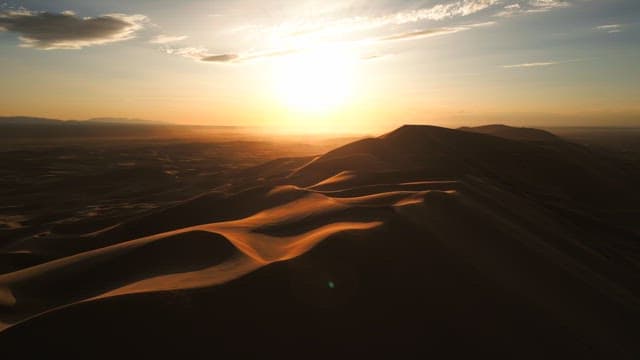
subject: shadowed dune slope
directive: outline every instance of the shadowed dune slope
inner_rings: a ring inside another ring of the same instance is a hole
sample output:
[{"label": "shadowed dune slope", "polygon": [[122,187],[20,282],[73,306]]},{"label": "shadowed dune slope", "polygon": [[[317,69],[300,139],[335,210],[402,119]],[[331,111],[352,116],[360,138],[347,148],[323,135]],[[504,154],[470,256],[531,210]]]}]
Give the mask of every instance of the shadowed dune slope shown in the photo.
[{"label": "shadowed dune slope", "polygon": [[[419,179],[459,179],[468,175],[484,177],[510,189],[563,199],[568,197],[572,202],[598,207],[634,206],[640,198],[635,183],[637,179],[622,166],[582,146],[562,141],[541,144],[511,140],[490,135],[430,126],[407,125],[380,137],[366,139],[349,144],[329,152],[306,165],[290,176],[292,182],[306,186],[317,183],[345,171],[356,171],[372,173],[383,173],[394,172],[395,181],[415,181]],[[377,164],[374,166],[363,166],[359,160],[367,158],[366,164]]]},{"label": "shadowed dune slope", "polygon": [[489,125],[474,127],[461,127],[459,130],[484,134],[500,137],[513,140],[526,141],[553,142],[560,140],[556,135],[546,131],[538,129],[521,127],[519,128],[496,124],[494,125]]},{"label": "shadowed dune slope", "polygon": [[[625,172],[585,149],[559,140],[553,146],[516,141],[484,134],[425,126],[406,126],[381,137],[357,141],[312,160],[296,170],[234,193],[212,192],[98,232],[72,237],[25,241],[14,251],[57,254],[57,258],[0,275],[0,347],[5,354],[26,356],[79,355],[99,350],[102,356],[206,357],[321,358],[331,357],[438,358],[520,358],[636,359],[640,353],[637,335],[640,331],[640,241],[631,230],[614,226],[592,209],[597,204],[624,207],[637,193],[628,179],[612,177]],[[607,202],[593,194],[593,188],[615,198]]]}]

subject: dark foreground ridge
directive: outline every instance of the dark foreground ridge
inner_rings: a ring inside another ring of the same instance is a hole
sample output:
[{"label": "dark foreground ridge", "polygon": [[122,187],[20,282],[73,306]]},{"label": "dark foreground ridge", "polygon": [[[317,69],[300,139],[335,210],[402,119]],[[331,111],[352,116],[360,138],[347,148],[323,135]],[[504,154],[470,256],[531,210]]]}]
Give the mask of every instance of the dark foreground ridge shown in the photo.
[{"label": "dark foreground ridge", "polygon": [[639,357],[640,231],[634,219],[640,198],[638,170],[598,152],[530,129],[494,127],[457,130],[428,126],[404,126],[384,136],[356,141],[306,162],[288,159],[241,171],[225,191],[211,192],[98,231],[47,238],[21,239],[2,248],[4,257],[31,257],[0,275],[0,348],[4,353],[24,356],[96,354],[104,356],[314,358],[341,357],[407,358],[634,359]]}]

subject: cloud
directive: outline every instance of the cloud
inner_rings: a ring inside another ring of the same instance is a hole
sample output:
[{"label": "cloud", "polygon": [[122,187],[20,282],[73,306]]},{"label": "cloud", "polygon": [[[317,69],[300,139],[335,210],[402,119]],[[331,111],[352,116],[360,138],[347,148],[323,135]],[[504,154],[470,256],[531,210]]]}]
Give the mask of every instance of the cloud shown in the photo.
[{"label": "cloud", "polygon": [[208,56],[212,56],[207,48],[201,47],[182,47],[178,48],[170,47],[162,47],[161,51],[169,55],[175,55],[196,60],[199,60],[203,58]]},{"label": "cloud", "polygon": [[165,53],[171,55],[175,55],[180,56],[194,60],[198,61],[223,63],[224,62],[232,62],[238,60],[239,56],[236,54],[216,54],[212,53],[209,49],[202,47],[182,47],[178,48],[172,47],[165,47],[160,50]]},{"label": "cloud", "polygon": [[492,26],[497,24],[497,22],[493,21],[486,21],[488,22],[477,23],[473,24],[465,25],[465,27],[475,28],[479,27],[483,27]]},{"label": "cloud", "polygon": [[443,35],[452,34],[472,29],[473,28],[491,26],[497,23],[493,21],[488,21],[490,22],[485,22],[472,24],[468,24],[463,26],[422,29],[400,33],[388,35],[377,39],[379,41],[410,40]]},{"label": "cloud", "polygon": [[286,22],[273,27],[260,29],[255,27],[250,27],[252,32],[271,34],[270,38],[284,40],[279,42],[292,44],[284,48],[266,49],[259,51],[215,54],[205,48],[199,47],[167,48],[162,50],[168,54],[181,56],[204,62],[232,62],[237,63],[289,55],[307,51],[310,43],[323,46],[341,44],[345,46],[369,46],[383,42],[416,39],[456,33],[478,27],[494,25],[496,21],[490,21],[468,25],[422,29],[374,37],[363,35],[350,40],[336,39],[329,39],[325,37],[335,35],[342,36],[350,33],[407,24],[429,20],[436,21],[454,17],[467,16],[481,11],[501,2],[501,0],[458,0],[417,9],[400,11],[375,17],[363,17],[340,18],[330,20]]},{"label": "cloud", "polygon": [[500,0],[461,0],[446,4],[438,4],[431,7],[405,12],[400,12],[389,16],[386,18],[393,20],[390,22],[397,24],[402,24],[424,20],[441,20],[461,16],[467,16],[479,12],[499,3],[500,3]]},{"label": "cloud", "polygon": [[546,62],[535,62],[518,64],[508,65],[504,65],[501,67],[506,68],[523,68],[542,67],[549,66],[559,64],[559,62],[552,61],[548,61]]},{"label": "cloud", "polygon": [[162,35],[158,35],[149,41],[149,43],[156,44],[164,44],[181,41],[187,38],[187,36],[174,36],[166,35],[160,34]]},{"label": "cloud", "polygon": [[293,37],[300,37],[334,35],[341,35],[354,32],[378,29],[388,26],[410,24],[428,20],[435,21],[468,16],[489,8],[500,3],[502,0],[459,0],[411,10],[404,10],[378,16],[363,16],[339,18],[331,20],[321,19],[316,21],[310,20],[296,21],[280,24],[273,29],[265,29],[266,32],[273,32],[276,36]]},{"label": "cloud", "polygon": [[142,15],[108,14],[96,17],[78,17],[73,11],[67,11],[60,13],[38,12],[24,10],[12,11],[0,11],[0,31],[7,31],[19,34],[22,42],[20,46],[47,50],[60,49],[80,49],[85,47],[127,40],[133,38],[135,32],[141,29],[148,20],[146,16]]},{"label": "cloud", "polygon": [[554,61],[532,62],[519,64],[507,65],[503,65],[502,67],[507,69],[512,68],[526,68],[543,67],[564,64],[575,63],[588,61],[594,58],[577,58],[575,59],[571,59],[560,61]]},{"label": "cloud", "polygon": [[509,17],[517,15],[532,13],[538,13],[547,12],[555,9],[571,7],[571,3],[567,1],[555,0],[529,0],[528,2],[516,3],[505,5],[502,10],[495,15],[499,17]]},{"label": "cloud", "polygon": [[622,25],[620,24],[608,24],[610,25],[605,25],[597,26],[595,29],[597,30],[604,31],[611,34],[612,33],[618,33],[622,31]]},{"label": "cloud", "polygon": [[[211,55],[208,49],[200,47],[188,47],[184,48],[170,48],[164,49],[165,53],[182,56],[196,60],[207,62],[244,62],[286,56],[305,52],[310,49],[304,47],[281,49],[241,54],[219,54]],[[460,27],[455,27],[424,29],[401,33],[394,34],[379,38],[362,41],[348,42],[342,43],[342,45],[353,43],[364,43],[369,44],[384,41],[391,41],[408,40],[442,35],[451,34],[471,29],[475,27],[487,26],[495,24],[495,22],[487,22],[485,23],[472,24]],[[365,60],[381,57],[385,55],[376,54],[372,56],[360,57]]]},{"label": "cloud", "polygon": [[[364,47],[375,46],[386,42],[418,39],[462,32],[471,29],[495,25],[496,21],[487,21],[470,24],[455,24],[454,19],[470,16],[486,10],[488,16],[504,16],[525,13],[545,12],[558,8],[570,7],[569,1],[555,0],[446,0],[438,3],[416,8],[402,8],[372,16],[330,17],[304,18],[281,22],[273,26],[262,27],[255,25],[240,27],[245,31],[250,32],[252,36],[258,35],[264,37],[266,43],[283,44],[285,48],[266,48],[256,51],[211,53],[207,49],[195,48],[174,49],[166,52],[195,59],[199,61],[220,62],[240,62],[287,55],[298,52],[303,52],[310,47],[316,46],[339,45],[354,47]],[[412,24],[440,21],[452,20],[450,25],[400,31]]]},{"label": "cloud", "polygon": [[506,5],[501,12],[497,13],[496,16],[501,17],[508,17],[524,12],[520,4],[509,4],[511,5]]},{"label": "cloud", "polygon": [[229,62],[238,59],[238,55],[234,54],[223,54],[219,55],[212,55],[206,56],[200,59],[201,61],[208,62]]},{"label": "cloud", "polygon": [[452,27],[450,28],[439,28],[425,29],[394,34],[380,38],[379,40],[383,41],[400,40],[406,40],[444,35],[449,34],[456,33],[462,31],[469,30],[469,27]]},{"label": "cloud", "polygon": [[279,49],[267,51],[257,52],[244,55],[239,59],[246,60],[251,60],[271,58],[278,57],[286,56],[300,53],[305,50],[302,48],[291,48],[287,49]]},{"label": "cloud", "polygon": [[169,55],[176,55],[198,61],[219,63],[228,62],[243,62],[255,60],[292,55],[293,54],[302,52],[306,49],[300,48],[296,48],[274,49],[266,51],[250,52],[240,54],[232,53],[216,53],[204,47],[178,47],[164,46],[161,51]]},{"label": "cloud", "polygon": [[570,6],[570,3],[568,1],[552,0],[530,0],[529,3],[530,6],[536,9],[547,11],[552,9],[559,8],[565,8]]}]

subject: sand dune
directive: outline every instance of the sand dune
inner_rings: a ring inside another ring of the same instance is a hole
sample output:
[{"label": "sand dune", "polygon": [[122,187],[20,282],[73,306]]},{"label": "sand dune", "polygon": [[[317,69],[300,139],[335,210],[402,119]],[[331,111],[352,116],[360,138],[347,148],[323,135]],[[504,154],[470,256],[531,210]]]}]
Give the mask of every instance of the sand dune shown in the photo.
[{"label": "sand dune", "polygon": [[527,141],[555,142],[560,140],[557,136],[547,131],[533,128],[528,128],[522,127],[518,128],[502,125],[494,124],[496,125],[489,125],[474,127],[461,127],[460,130],[497,136],[512,140]]},{"label": "sand dune", "polygon": [[[344,197],[334,198],[319,192],[289,186],[273,188],[266,196],[298,198],[285,204],[261,211],[243,219],[196,225],[127,241],[66,257],[0,276],[2,295],[0,304],[28,316],[59,306],[66,305],[79,301],[133,293],[175,290],[211,286],[232,280],[269,263],[286,260],[300,255],[324,239],[340,232],[371,229],[381,224],[387,214],[384,210],[401,201],[424,195],[424,191],[399,191],[378,193],[357,197]],[[85,284],[89,273],[94,280],[100,275],[105,280],[100,283]],[[99,268],[126,270],[106,275]],[[189,254],[198,254],[203,258],[199,263]],[[188,256],[183,260],[178,259],[179,251]],[[175,266],[167,265],[166,260],[171,261]],[[211,234],[203,237],[202,233]]]},{"label": "sand dune", "polygon": [[[60,257],[0,275],[0,342],[7,350],[29,341],[43,342],[56,351],[101,346],[105,341],[136,354],[201,354],[214,346],[216,355],[306,357],[336,354],[455,357],[486,356],[505,358],[633,358],[640,353],[636,335],[640,318],[640,253],[636,236],[630,230],[615,228],[591,209],[595,206],[632,206],[636,193],[630,179],[595,176],[592,171],[612,169],[609,174],[621,174],[625,171],[572,144],[539,145],[451,129],[409,126],[377,138],[357,141],[309,161],[284,161],[295,168],[277,179],[233,193],[212,192],[99,231],[67,238],[59,245],[41,238],[23,242],[24,250],[56,250]],[[74,340],[90,325],[94,336],[79,345]],[[596,188],[612,199],[579,195]],[[251,176],[269,169],[252,169]]]}]

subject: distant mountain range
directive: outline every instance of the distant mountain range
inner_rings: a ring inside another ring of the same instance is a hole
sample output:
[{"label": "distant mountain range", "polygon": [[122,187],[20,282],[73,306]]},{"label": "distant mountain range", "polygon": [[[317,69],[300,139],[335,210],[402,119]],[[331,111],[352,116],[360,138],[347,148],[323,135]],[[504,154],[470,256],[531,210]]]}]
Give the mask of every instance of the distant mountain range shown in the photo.
[{"label": "distant mountain range", "polygon": [[30,117],[17,116],[15,117],[0,117],[0,125],[51,125],[60,124],[65,121],[60,120],[44,118]]},{"label": "distant mountain range", "polygon": [[93,118],[85,120],[66,120],[34,117],[16,116],[9,117],[0,117],[0,125],[50,125],[73,124],[116,124],[147,125],[170,125],[170,123],[152,120],[148,120],[131,118],[111,118],[107,117],[99,118]]},{"label": "distant mountain range", "polygon": [[104,124],[125,124],[146,125],[169,125],[170,123],[160,121],[150,120],[131,118],[112,118],[104,117],[102,118],[93,118],[86,120],[86,122]]}]

